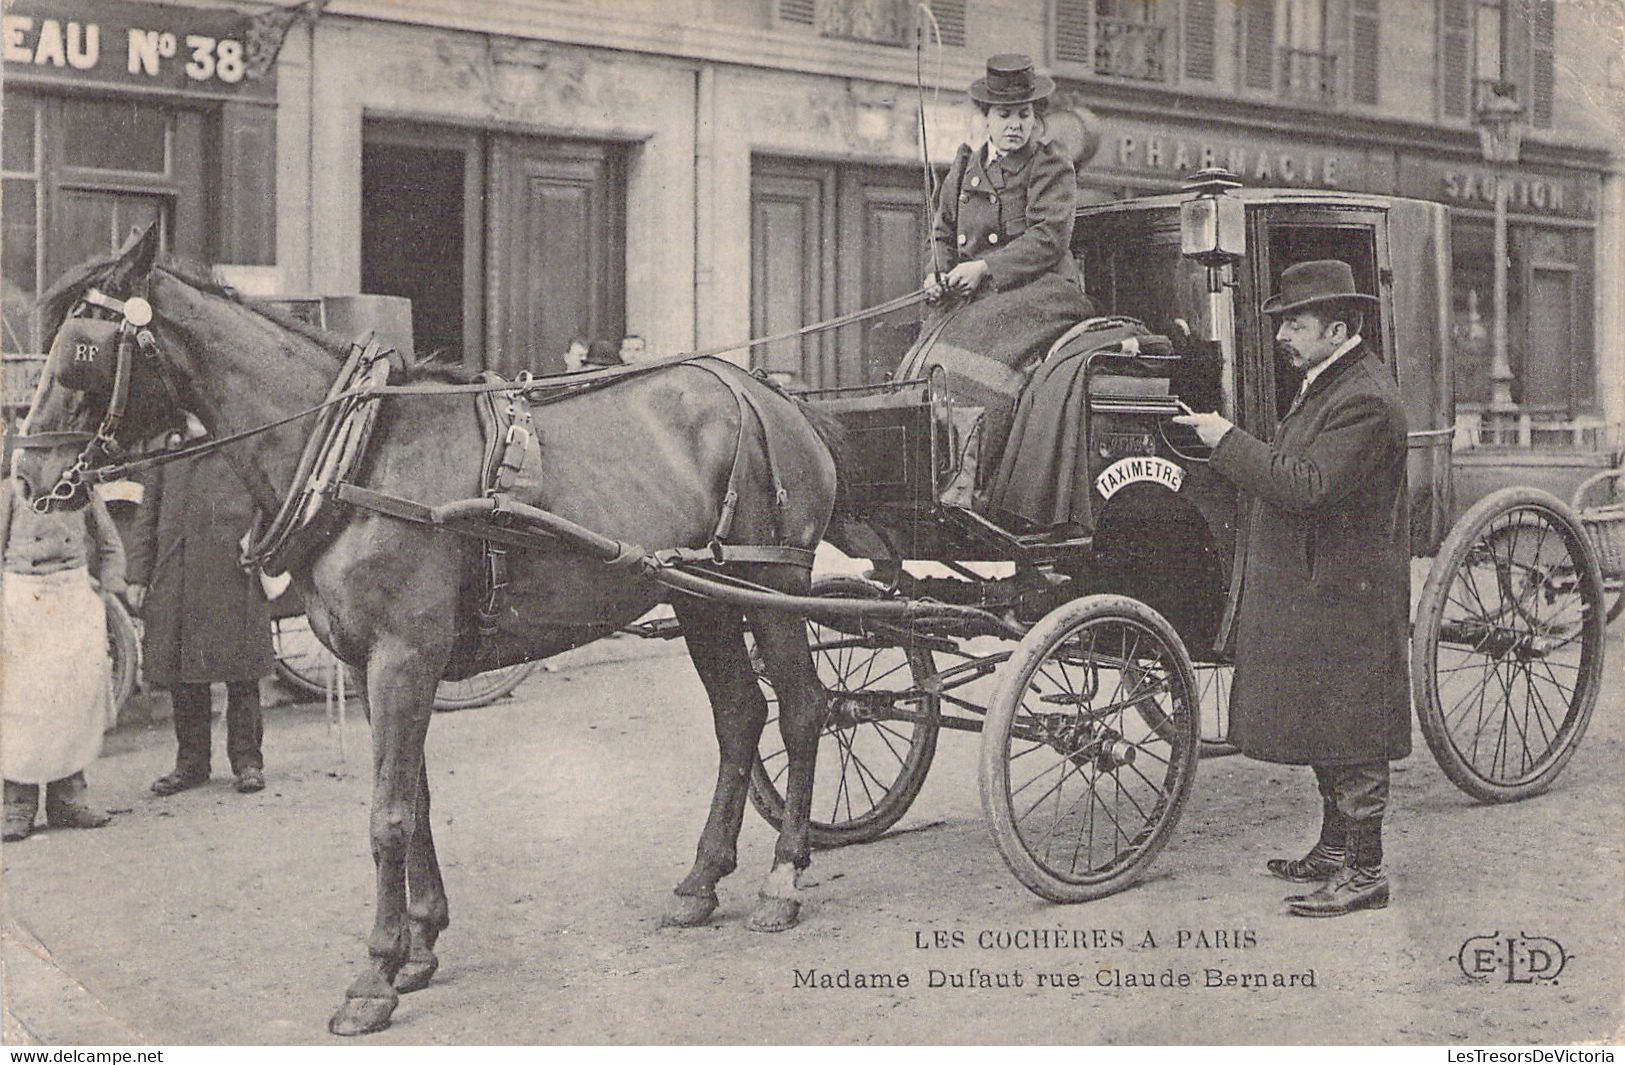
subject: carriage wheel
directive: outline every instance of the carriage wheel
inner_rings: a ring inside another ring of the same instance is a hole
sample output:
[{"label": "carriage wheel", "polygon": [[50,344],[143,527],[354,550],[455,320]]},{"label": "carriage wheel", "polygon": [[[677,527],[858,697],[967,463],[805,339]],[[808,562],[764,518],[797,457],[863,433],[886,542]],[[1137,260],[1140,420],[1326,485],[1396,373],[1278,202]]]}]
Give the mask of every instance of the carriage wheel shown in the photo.
[{"label": "carriage wheel", "polygon": [[1594,550],[1571,511],[1553,495],[1531,488],[1513,487],[1491,493],[1468,510],[1447,536],[1427,578],[1412,631],[1412,693],[1425,739],[1447,777],[1469,794],[1483,801],[1512,801],[1545,792],[1572,756],[1589,723],[1601,683],[1606,620],[1599,570]]},{"label": "carriage wheel", "polygon": [[[276,675],[299,693],[319,698],[325,695],[332,668],[342,668],[312,632],[305,614],[273,620],[274,667]],[[535,669],[535,663],[526,662],[490,671],[457,681],[442,681],[436,691],[434,706],[435,710],[458,710],[486,705],[512,692]],[[349,681],[352,689],[359,692],[363,688],[361,675],[351,669]]]},{"label": "carriage wheel", "polygon": [[1194,667],[1196,672],[1200,723],[1200,752],[1203,757],[1214,757],[1237,753],[1237,749],[1228,739],[1230,727],[1230,698],[1234,669],[1232,663],[1196,663]]},{"label": "carriage wheel", "polygon": [[140,639],[130,615],[116,596],[104,594],[108,645],[111,668],[112,700],[115,708],[121,710],[135,690],[140,669]]},{"label": "carriage wheel", "polygon": [[1197,764],[1200,733],[1196,677],[1183,643],[1164,617],[1139,601],[1120,596],[1094,595],[1077,599],[1049,613],[1027,635],[1004,667],[984,726],[980,774],[981,800],[997,847],[1016,877],[1034,893],[1056,902],[1085,902],[1122,890],[1140,876],[1168,841],[1190,792]]},{"label": "carriage wheel", "polygon": [[[900,647],[875,637],[841,631],[809,620],[809,642],[817,674],[827,696],[826,714],[820,733],[809,836],[812,846],[826,848],[870,841],[879,837],[905,814],[925,782],[937,741],[940,700],[923,688],[936,671],[929,650]],[[754,808],[777,830],[781,826],[784,807],[782,788],[788,772],[788,760],[778,728],[778,701],[752,643],[751,657],[770,710],[751,775],[749,793]],[[858,578],[836,577],[815,581],[813,595],[877,599],[883,591]]]}]

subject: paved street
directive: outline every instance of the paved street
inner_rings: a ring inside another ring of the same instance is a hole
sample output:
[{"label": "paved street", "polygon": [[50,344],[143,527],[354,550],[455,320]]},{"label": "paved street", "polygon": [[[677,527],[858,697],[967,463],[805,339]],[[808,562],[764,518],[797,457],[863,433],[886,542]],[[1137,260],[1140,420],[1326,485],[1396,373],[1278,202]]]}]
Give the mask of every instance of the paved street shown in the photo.
[{"label": "paved street", "polygon": [[[391,1029],[368,1039],[384,1044],[585,1041],[1569,1042],[1620,1038],[1625,982],[1625,785],[1620,626],[1610,634],[1608,686],[1580,751],[1550,794],[1514,806],[1478,806],[1447,782],[1422,745],[1398,770],[1389,846],[1396,901],[1389,909],[1325,923],[1287,917],[1282,884],[1261,873],[1266,856],[1300,848],[1314,832],[1310,774],[1226,756],[1204,762],[1180,829],[1143,884],[1103,901],[1065,909],[1040,902],[1015,883],[989,841],[976,796],[976,737],[945,733],[927,787],[897,830],[878,843],[817,855],[801,928],[772,937],[743,929],[773,843],[765,823],[747,811],[739,873],[722,883],[722,907],[708,928],[658,931],[654,918],[691,857],[714,777],[714,742],[700,687],[677,644],[614,640],[570,667],[534,674],[513,698],[483,709],[437,715],[429,740],[436,834],[453,910],[433,986],[404,999]],[[166,726],[120,731],[90,775],[97,798],[126,812],[99,832],[47,832],[5,849],[7,1042],[301,1043],[331,1041],[324,1022],[362,962],[373,901],[367,838],[366,724],[353,715],[344,756],[319,704],[272,711],[266,735],[269,788],[239,797],[217,761],[214,783],[165,801],[146,793],[173,755]],[[1469,936],[1549,936],[1569,957],[1555,984],[1466,979],[1456,959]],[[795,987],[807,971],[910,983],[907,989]],[[1313,987],[1206,987],[1228,974],[1312,975]],[[930,987],[971,971],[1021,975],[1021,988]],[[1034,946],[1035,932],[1062,932],[1063,946]]]}]

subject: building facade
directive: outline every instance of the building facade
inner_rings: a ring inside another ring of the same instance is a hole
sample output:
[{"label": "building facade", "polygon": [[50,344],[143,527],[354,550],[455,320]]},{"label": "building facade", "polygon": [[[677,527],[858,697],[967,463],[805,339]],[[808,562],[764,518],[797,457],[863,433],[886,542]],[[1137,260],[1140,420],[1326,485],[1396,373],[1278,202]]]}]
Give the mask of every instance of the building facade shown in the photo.
[{"label": "building facade", "polygon": [[[1619,252],[1625,207],[1625,7],[1616,0],[928,0],[311,0],[297,8],[148,4],[124,0],[15,0],[5,14],[5,350],[39,349],[25,309],[42,284],[68,264],[114,245],[132,222],[162,218],[171,249],[223,265],[240,286],[268,293],[386,292],[412,298],[417,346],[504,372],[557,370],[570,339],[639,336],[654,355],[777,333],[911,291],[925,274],[919,117],[939,170],[975,126],[963,89],[993,51],[1027,51],[1061,83],[1047,131],[1074,156],[1085,201],[1175,188],[1197,167],[1226,165],[1248,181],[1407,195],[1448,203],[1453,225],[1458,469],[1465,499],[1501,482],[1567,484],[1618,459],[1625,404],[1625,265]],[[901,319],[763,346],[737,356],[813,385],[872,380],[894,364]],[[1486,163],[1477,124],[1491,95],[1517,102],[1521,148],[1516,163]],[[1504,188],[1506,366],[1493,359],[1495,201]],[[916,32],[924,32],[923,95],[916,91]]]}]

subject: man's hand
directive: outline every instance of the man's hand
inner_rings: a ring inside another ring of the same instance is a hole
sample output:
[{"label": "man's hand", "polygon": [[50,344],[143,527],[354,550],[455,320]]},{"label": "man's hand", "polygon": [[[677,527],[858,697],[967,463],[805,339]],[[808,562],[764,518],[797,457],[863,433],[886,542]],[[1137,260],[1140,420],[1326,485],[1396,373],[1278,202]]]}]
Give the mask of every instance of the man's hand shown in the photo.
[{"label": "man's hand", "polygon": [[1210,447],[1216,447],[1225,434],[1233,428],[1233,423],[1216,412],[1174,416],[1171,420],[1175,423],[1191,427],[1195,430],[1204,445]]},{"label": "man's hand", "polygon": [[124,598],[131,613],[139,614],[143,605],[147,586],[137,583],[127,583]]}]

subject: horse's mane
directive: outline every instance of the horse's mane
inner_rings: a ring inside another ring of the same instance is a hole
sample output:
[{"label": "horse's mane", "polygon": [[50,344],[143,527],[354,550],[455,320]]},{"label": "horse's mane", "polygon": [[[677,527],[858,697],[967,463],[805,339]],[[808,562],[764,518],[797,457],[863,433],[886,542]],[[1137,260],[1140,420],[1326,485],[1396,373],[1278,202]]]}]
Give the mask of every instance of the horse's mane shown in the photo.
[{"label": "horse's mane", "polygon": [[[348,355],[351,341],[319,328],[269,302],[245,297],[216,277],[212,268],[195,260],[172,255],[162,257],[154,267],[195,289],[241,305],[277,325],[310,341],[340,360]],[[105,281],[120,260],[119,254],[115,253],[89,260],[69,269],[38,301],[46,336],[54,336],[85,291]],[[474,373],[445,359],[439,351],[406,359],[404,370],[394,383],[433,382],[466,383],[476,378]]]}]

